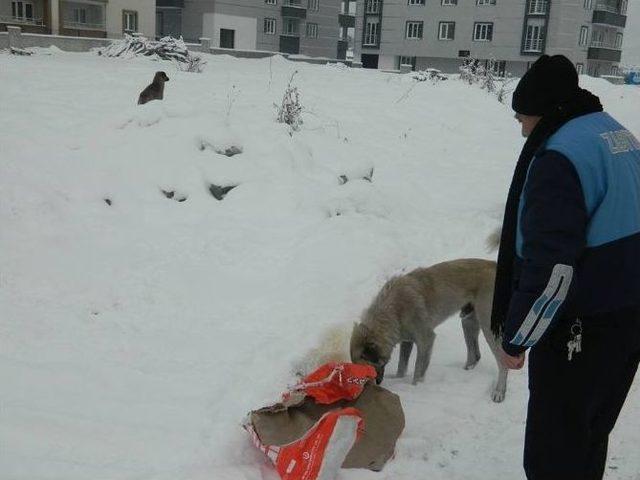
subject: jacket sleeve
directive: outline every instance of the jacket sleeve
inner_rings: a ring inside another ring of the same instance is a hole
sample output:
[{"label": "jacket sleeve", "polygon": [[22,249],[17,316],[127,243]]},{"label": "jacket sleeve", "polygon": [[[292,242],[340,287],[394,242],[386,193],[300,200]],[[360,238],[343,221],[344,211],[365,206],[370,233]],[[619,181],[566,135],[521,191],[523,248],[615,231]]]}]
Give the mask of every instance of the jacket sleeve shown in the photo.
[{"label": "jacket sleeve", "polygon": [[515,356],[538,342],[562,314],[565,300],[571,297],[576,288],[576,264],[585,247],[588,218],[580,179],[571,161],[557,151],[546,151],[534,159],[525,184],[520,222],[522,238],[522,264],[518,282],[511,299],[503,337],[503,348],[506,353]]}]

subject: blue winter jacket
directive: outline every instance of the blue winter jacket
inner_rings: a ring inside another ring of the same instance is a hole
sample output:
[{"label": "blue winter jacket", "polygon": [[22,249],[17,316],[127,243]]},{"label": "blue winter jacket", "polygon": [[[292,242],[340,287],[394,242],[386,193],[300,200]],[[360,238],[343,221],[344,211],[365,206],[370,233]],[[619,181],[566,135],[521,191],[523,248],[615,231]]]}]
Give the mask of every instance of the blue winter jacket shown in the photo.
[{"label": "blue winter jacket", "polygon": [[627,307],[640,306],[640,141],[607,113],[599,112],[572,119],[552,135],[536,154],[530,166],[520,200],[516,246],[515,284],[503,337],[503,348],[508,354],[515,355],[534,345],[552,328],[559,318],[576,318],[616,311]]}]

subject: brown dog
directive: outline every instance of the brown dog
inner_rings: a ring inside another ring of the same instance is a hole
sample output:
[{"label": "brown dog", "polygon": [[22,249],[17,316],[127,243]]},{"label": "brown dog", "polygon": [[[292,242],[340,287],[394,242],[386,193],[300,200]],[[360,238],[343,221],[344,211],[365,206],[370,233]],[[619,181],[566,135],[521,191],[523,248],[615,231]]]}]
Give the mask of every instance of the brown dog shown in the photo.
[{"label": "brown dog", "polygon": [[152,83],[143,90],[139,97],[138,105],[144,104],[150,101],[155,100],[162,100],[164,91],[164,83],[169,80],[166,74],[162,71],[156,72]]}]

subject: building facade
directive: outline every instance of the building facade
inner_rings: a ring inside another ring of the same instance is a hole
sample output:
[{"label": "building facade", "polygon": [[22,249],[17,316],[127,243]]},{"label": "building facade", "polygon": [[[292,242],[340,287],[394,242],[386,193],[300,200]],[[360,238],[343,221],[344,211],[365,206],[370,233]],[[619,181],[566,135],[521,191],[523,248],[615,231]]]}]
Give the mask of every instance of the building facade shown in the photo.
[{"label": "building facade", "polygon": [[627,0],[357,0],[356,16],[354,60],[362,62],[364,67],[397,70],[401,64],[410,65],[415,69],[434,68],[450,73],[457,72],[464,59],[494,60],[497,73],[507,72],[520,77],[541,54],[563,54],[574,62],[579,72],[596,76],[617,74],[621,57],[624,29],[626,22]]},{"label": "building facade", "polygon": [[83,37],[120,38],[126,33],[141,33],[152,38],[155,36],[155,0],[0,0],[0,31],[5,31],[8,25],[18,26],[26,33],[37,33]]},{"label": "building facade", "polygon": [[[202,37],[211,38],[211,47],[244,50],[260,50],[329,58],[345,58],[347,47],[347,29],[355,27],[355,15],[349,14],[349,2],[345,0],[184,0],[181,10],[181,34],[187,42],[196,42]],[[164,0],[176,4],[179,0]]]}]

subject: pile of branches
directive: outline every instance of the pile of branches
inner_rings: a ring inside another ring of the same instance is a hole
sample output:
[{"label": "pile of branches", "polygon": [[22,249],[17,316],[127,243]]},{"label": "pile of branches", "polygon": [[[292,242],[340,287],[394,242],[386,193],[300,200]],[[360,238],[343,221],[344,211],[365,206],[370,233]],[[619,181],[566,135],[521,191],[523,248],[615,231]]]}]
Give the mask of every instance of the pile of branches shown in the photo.
[{"label": "pile of branches", "polygon": [[128,57],[141,55],[146,56],[156,56],[161,59],[166,60],[173,60],[182,63],[189,63],[193,58],[187,48],[182,38],[176,39],[169,36],[161,38],[160,40],[149,40],[142,36],[131,36],[126,34],[122,40],[116,40],[106,47],[99,49],[97,54],[107,57]]},{"label": "pile of branches", "polygon": [[441,72],[440,70],[431,68],[426,69],[417,71],[412,74],[412,78],[418,81],[418,82],[422,82],[430,80],[434,83],[439,82],[437,81],[447,80],[448,77]]}]

